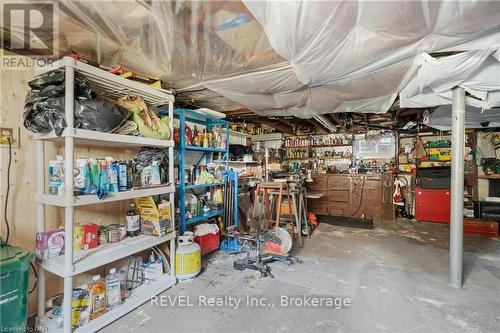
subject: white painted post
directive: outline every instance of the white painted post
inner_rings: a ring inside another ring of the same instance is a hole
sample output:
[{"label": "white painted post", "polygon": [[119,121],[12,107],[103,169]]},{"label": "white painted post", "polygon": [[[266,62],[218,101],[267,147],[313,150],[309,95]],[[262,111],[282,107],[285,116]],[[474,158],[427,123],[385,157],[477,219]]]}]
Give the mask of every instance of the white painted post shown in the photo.
[{"label": "white painted post", "polygon": [[464,154],[465,132],[464,117],[465,119],[465,93],[464,88],[458,87],[453,88],[452,113],[452,153],[451,168],[451,193],[450,232],[450,285],[454,288],[462,288],[463,270],[463,202],[464,180]]},{"label": "white painted post", "polygon": [[[65,198],[67,203],[73,202],[74,198],[73,167],[74,169],[74,77],[75,70],[74,67],[67,66],[65,70],[65,117],[67,125],[66,129],[68,136],[65,137]],[[72,333],[71,316],[73,285],[73,231],[74,207],[68,205],[65,209],[65,252],[64,257],[65,267],[63,309],[63,329],[64,333]]]},{"label": "white painted post", "polygon": [[[41,140],[36,140],[36,192],[38,196],[43,195],[45,191],[45,159],[44,142]],[[45,315],[45,289],[46,287],[45,272],[41,265],[37,265],[38,276],[37,280],[38,298],[38,303],[37,310],[38,320],[37,324],[39,324],[39,320]],[[36,210],[37,232],[40,233],[45,231],[45,204],[41,203],[37,203]]]}]

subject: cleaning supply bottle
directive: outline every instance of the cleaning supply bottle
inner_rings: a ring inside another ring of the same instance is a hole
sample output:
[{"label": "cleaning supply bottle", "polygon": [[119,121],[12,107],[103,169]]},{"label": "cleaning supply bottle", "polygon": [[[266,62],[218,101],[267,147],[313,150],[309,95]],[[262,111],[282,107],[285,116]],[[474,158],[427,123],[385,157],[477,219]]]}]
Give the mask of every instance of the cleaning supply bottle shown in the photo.
[{"label": "cleaning supply bottle", "polygon": [[109,309],[113,309],[121,305],[121,291],[120,280],[115,268],[111,268],[108,275],[106,276],[105,281],[106,285],[107,305]]},{"label": "cleaning supply bottle", "polygon": [[127,166],[125,162],[121,161],[119,162],[118,163],[118,184],[119,190],[120,192],[125,191],[127,191],[128,187],[127,186]]},{"label": "cleaning supply bottle", "polygon": [[106,286],[105,282],[101,279],[100,275],[96,275],[92,277],[92,282],[89,287],[91,298],[91,303],[92,311],[90,315],[90,321],[102,315],[107,312],[106,299]]},{"label": "cleaning supply bottle", "polygon": [[209,141],[208,132],[205,131],[205,129],[203,129],[203,146],[204,148],[208,148],[209,146]]},{"label": "cleaning supply bottle", "polygon": [[153,161],[152,163],[151,170],[151,184],[154,185],[159,185],[161,184],[160,169],[159,163],[157,161]]},{"label": "cleaning supply bottle", "polygon": [[[198,130],[196,125],[194,125],[193,136],[192,141],[192,145],[195,146],[200,146],[200,138]],[[189,145],[189,141],[187,144]]]},{"label": "cleaning supply bottle", "polygon": [[74,180],[75,190],[77,194],[84,194],[88,188],[90,182],[90,178],[88,170],[88,159],[84,158],[80,158],[76,159],[76,165],[77,173]]}]

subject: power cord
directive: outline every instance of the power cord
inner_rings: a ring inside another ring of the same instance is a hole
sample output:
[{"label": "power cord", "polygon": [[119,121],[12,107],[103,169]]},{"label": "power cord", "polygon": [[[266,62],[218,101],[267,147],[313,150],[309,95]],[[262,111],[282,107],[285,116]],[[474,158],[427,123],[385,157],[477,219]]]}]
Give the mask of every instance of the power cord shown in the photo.
[{"label": "power cord", "polygon": [[32,292],[36,289],[38,280],[37,272],[35,267],[33,263],[31,262],[30,261],[30,265],[33,270],[35,278],[35,282],[33,287],[32,288],[29,292],[28,294],[34,293]]},{"label": "power cord", "polygon": [[[7,171],[7,186],[5,198],[4,211],[4,219],[6,227],[6,231],[5,246],[7,246],[9,241],[10,235],[10,227],[8,219],[8,215],[7,210],[10,191],[10,175],[12,160],[12,142],[10,137],[7,138],[8,144],[8,149],[9,155]],[[33,288],[29,291],[29,295],[36,289],[38,280],[36,269],[33,263],[30,260],[30,265],[33,270],[35,277],[35,282]]]},{"label": "power cord", "polygon": [[366,176],[363,176],[362,180],[360,182],[356,183],[353,181],[355,189],[353,190],[353,194],[358,185],[361,183],[361,190],[360,195],[359,204],[357,208],[349,217],[354,217],[359,211],[362,205],[363,200],[364,188]]}]

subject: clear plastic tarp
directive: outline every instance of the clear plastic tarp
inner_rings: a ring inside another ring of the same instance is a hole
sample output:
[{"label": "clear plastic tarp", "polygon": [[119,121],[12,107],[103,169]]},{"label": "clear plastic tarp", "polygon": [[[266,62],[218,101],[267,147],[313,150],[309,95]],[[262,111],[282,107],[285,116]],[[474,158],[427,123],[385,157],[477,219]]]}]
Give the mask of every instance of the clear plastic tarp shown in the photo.
[{"label": "clear plastic tarp", "polygon": [[484,109],[500,106],[500,51],[496,49],[482,49],[469,51],[438,59],[423,53],[417,62],[417,73],[400,93],[400,106],[404,108],[419,107],[431,107],[441,105],[451,104],[452,98],[452,87],[459,86],[464,88],[467,94],[466,101],[468,105]]},{"label": "clear plastic tarp", "polygon": [[[334,112],[386,112],[400,91],[411,81],[423,75],[418,66],[420,58],[426,53],[497,49],[500,45],[500,4],[496,1],[309,1],[245,1],[244,2],[264,28],[271,44],[284,59],[288,60],[297,80],[309,87],[307,97],[303,97],[288,111],[299,116],[310,116],[317,113]],[[446,82],[451,87],[461,82],[451,75]],[[272,82],[276,76],[268,75],[259,79],[265,82]],[[464,60],[474,63],[475,54],[467,54]],[[259,112],[276,112],[264,109],[258,104]],[[280,103],[291,104],[281,96]],[[500,81],[497,76],[496,89],[500,89]],[[434,77],[440,73],[431,73]]]},{"label": "clear plastic tarp", "polygon": [[[492,128],[496,128],[500,127],[500,109],[483,109],[476,107],[467,105],[465,115],[465,128],[473,128],[477,129]],[[433,128],[443,131],[451,130],[452,118],[452,109],[451,105],[443,105],[436,108],[429,116],[424,119],[425,124]]]},{"label": "clear plastic tarp", "polygon": [[[202,106],[224,111],[246,107],[262,115],[310,117],[316,114],[336,112],[359,112],[382,113],[388,110],[401,91],[405,92],[403,105],[421,106],[441,104],[446,98],[445,89],[464,82],[464,77],[472,78],[480,66],[489,66],[500,45],[500,3],[496,1],[251,1],[142,1],[59,1],[60,13],[61,50],[72,48],[84,58],[94,60],[106,65],[121,64],[140,73],[162,78],[167,85],[181,94],[179,100],[190,100]],[[433,70],[434,62],[445,63],[444,58],[434,59],[429,55],[438,52],[464,52],[453,56],[444,72]],[[469,93],[484,96],[484,87],[478,84],[467,87]],[[493,88],[488,87],[488,97],[500,86],[498,76]],[[498,102],[487,97],[490,106]],[[22,26],[15,31],[22,33]]]}]

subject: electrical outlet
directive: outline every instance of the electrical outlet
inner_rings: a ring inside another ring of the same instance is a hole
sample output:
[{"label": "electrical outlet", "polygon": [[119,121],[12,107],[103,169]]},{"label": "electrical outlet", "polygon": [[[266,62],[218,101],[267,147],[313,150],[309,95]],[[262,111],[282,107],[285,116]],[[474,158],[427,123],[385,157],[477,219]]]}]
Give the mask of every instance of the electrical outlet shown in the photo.
[{"label": "electrical outlet", "polygon": [[3,149],[3,147],[8,147],[9,145],[9,137],[12,147],[13,148],[19,148],[19,129],[16,127],[0,127],[0,145]]}]

